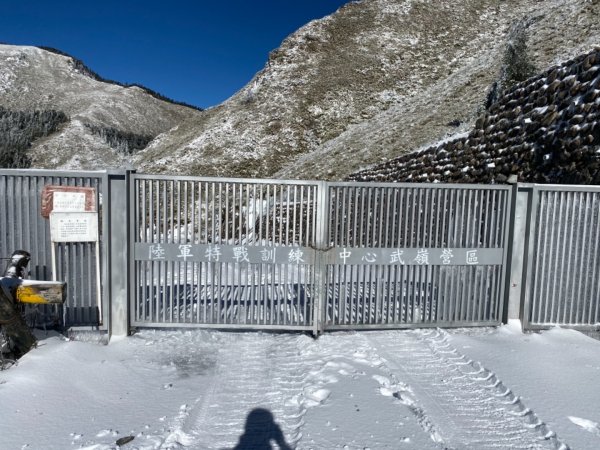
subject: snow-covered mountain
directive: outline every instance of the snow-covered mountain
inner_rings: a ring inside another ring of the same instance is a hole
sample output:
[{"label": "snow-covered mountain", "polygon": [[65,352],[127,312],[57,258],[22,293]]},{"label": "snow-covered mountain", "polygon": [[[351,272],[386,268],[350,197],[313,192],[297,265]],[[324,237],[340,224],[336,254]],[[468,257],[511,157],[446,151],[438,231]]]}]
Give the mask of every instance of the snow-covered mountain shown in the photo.
[{"label": "snow-covered mountain", "polygon": [[290,36],[270,55],[266,65],[245,88],[221,105],[159,137],[135,157],[135,163],[145,171],[268,177],[341,179],[356,170],[394,157],[457,132],[457,123],[466,130],[480,113],[492,84],[498,79],[511,30],[518,22],[526,24],[528,51],[532,65],[541,70],[554,63],[588,50],[600,41],[600,5],[582,0],[518,1],[478,0],[448,0],[436,2],[417,0],[365,0],[350,3],[330,16],[311,22]]},{"label": "snow-covered mountain", "polygon": [[[96,91],[89,91],[88,108],[73,115],[67,129],[33,143],[34,165],[46,167],[89,167],[97,157],[105,164],[131,164],[143,172],[223,176],[342,179],[352,173],[470,129],[481,114],[493,84],[501,80],[507,47],[517,28],[527,43],[526,58],[537,72],[588,51],[600,42],[600,3],[596,0],[448,0],[432,2],[424,0],[364,0],[347,4],[331,15],[303,26],[269,54],[264,68],[242,89],[223,104],[199,113],[169,104],[164,114],[141,107],[129,98],[144,94],[136,89],[98,83]],[[83,120],[90,116],[106,124],[113,108],[124,116],[113,127],[144,136],[161,131],[145,148],[125,157],[114,151],[93,151],[91,144],[105,141],[90,133]],[[40,98],[44,92],[32,69],[25,78],[15,68],[7,73],[1,60],[0,79],[12,84],[8,94],[0,89],[0,106],[32,109],[30,104],[17,105],[22,89],[36,90]],[[64,91],[79,92],[71,86],[99,82],[69,71],[62,80]],[[40,55],[41,50],[7,47],[11,52]],[[146,129],[125,125],[125,117],[137,125],[145,124]],[[69,96],[64,101],[79,103],[78,94]],[[13,55],[13,67],[20,61]]]},{"label": "snow-covered mountain", "polygon": [[[157,135],[170,129],[185,119],[199,115],[201,112],[192,108],[162,100],[155,93],[136,86],[126,87],[102,80],[78,60],[58,52],[34,47],[0,45],[0,105],[6,117],[11,113],[22,121],[26,112],[55,110],[66,118],[58,129],[34,141],[31,149],[28,153],[34,167],[82,168],[89,169],[125,166],[129,164],[129,154],[144,146]],[[7,133],[12,131],[7,119],[1,132]]]}]

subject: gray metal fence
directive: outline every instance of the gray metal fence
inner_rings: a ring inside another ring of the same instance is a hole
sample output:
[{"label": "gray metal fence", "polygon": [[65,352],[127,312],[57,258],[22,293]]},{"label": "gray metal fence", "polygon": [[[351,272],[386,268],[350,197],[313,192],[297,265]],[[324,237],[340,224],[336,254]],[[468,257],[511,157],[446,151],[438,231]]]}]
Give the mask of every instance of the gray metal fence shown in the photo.
[{"label": "gray metal fence", "polygon": [[588,186],[563,186],[533,185],[531,189],[531,199],[529,211],[530,222],[527,251],[526,284],[524,315],[524,327],[529,329],[544,328],[557,325],[586,329],[596,329],[600,327],[600,187]]},{"label": "gray metal fence", "polygon": [[[53,276],[52,271],[51,244],[48,220],[41,217],[41,193],[44,186],[49,185],[95,187],[97,195],[96,204],[100,205],[100,197],[103,187],[104,172],[68,172],[33,170],[0,170],[0,257],[8,257],[15,250],[23,249],[29,251],[32,255],[30,270],[32,279],[51,280]],[[61,307],[29,307],[28,316],[38,323],[50,324],[54,323],[69,326],[98,326],[103,322],[103,318],[99,317],[100,301],[97,297],[95,243],[56,243],[57,265],[56,279],[67,282],[67,302]]]},{"label": "gray metal fence", "polygon": [[430,185],[410,184],[365,184],[335,183],[328,186],[329,224],[328,240],[331,247],[327,275],[326,329],[383,327],[488,325],[500,323],[502,317],[504,277],[507,247],[510,204],[510,188],[505,186]]},{"label": "gray metal fence", "polygon": [[38,309],[39,320],[60,322],[66,326],[93,325],[125,334],[130,326],[159,326],[310,330],[493,325],[501,323],[508,303],[509,317],[521,318],[525,329],[536,329],[559,325],[585,329],[600,329],[600,187],[523,185],[509,186],[343,183],[174,177],[143,175],[125,171],[89,172],[66,172],[31,170],[0,170],[0,257],[7,257],[17,248],[32,252],[31,277],[52,280],[49,223],[40,216],[41,191],[45,185],[94,187],[101,211],[102,299],[97,298],[95,244],[81,243],[58,244],[56,278],[69,283],[65,307]]}]

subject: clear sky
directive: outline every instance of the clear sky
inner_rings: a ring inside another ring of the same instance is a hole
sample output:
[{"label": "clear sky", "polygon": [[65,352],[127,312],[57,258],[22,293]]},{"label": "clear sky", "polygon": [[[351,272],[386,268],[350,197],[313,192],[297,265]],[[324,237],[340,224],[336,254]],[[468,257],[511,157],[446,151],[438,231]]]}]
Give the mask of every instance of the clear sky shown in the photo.
[{"label": "clear sky", "polygon": [[74,0],[0,0],[0,42],[19,45],[37,45],[57,48],[81,60],[94,71],[104,78],[126,83],[141,84],[172,99],[205,108],[221,103],[241,88],[265,65],[270,51],[278,47],[284,38],[311,20],[323,17],[335,11],[349,0],[276,0],[146,1],[108,0],[96,1]]}]

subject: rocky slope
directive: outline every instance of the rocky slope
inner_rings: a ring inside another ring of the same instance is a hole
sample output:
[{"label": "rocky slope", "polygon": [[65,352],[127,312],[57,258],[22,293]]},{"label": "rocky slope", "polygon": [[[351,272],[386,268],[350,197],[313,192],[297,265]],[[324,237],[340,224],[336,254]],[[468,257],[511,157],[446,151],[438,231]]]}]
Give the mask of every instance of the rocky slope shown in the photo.
[{"label": "rocky slope", "polygon": [[513,87],[492,104],[487,112],[476,120],[474,128],[466,135],[397,158],[374,167],[351,175],[348,179],[359,181],[398,181],[488,183],[504,183],[511,176],[516,176],[519,181],[545,183],[600,184],[600,46],[592,51],[554,67]]},{"label": "rocky slope", "polygon": [[[525,55],[531,68],[540,71],[593,49],[600,41],[600,1],[594,0],[447,0],[432,2],[424,0],[364,0],[349,3],[331,15],[309,23],[288,37],[269,56],[264,68],[242,89],[223,104],[202,112],[161,102],[141,90],[102,83],[78,71],[71,59],[30,48],[0,46],[0,106],[12,110],[39,108],[64,111],[71,119],[60,131],[34,141],[30,154],[36,167],[85,168],[130,165],[143,172],[168,173],[210,176],[344,179],[353,173],[472,129],[476,118],[482,114],[491,89],[506,77],[505,56],[517,29],[527,45]],[[135,143],[134,152],[119,145],[124,141]]]},{"label": "rocky slope", "polygon": [[450,0],[435,2],[416,0],[365,0],[350,3],[330,16],[310,23],[287,38],[278,49],[272,52],[264,69],[243,89],[226,102],[160,136],[134,158],[134,164],[144,171],[222,176],[342,179],[359,169],[383,162],[461,131],[468,130],[483,109],[489,90],[501,74],[504,54],[515,23],[524,24],[531,64],[539,70],[589,50],[600,41],[600,5],[586,0],[515,1],[483,0]]},{"label": "rocky slope", "polygon": [[[129,165],[130,154],[143,147],[157,135],[170,129],[182,121],[202,113],[194,109],[162,100],[141,87],[126,87],[113,83],[101,81],[96,75],[72,57],[34,47],[0,45],[0,106],[6,111],[5,117],[16,117],[29,114],[35,111],[57,111],[68,117],[59,129],[33,141],[28,157],[34,167],[94,169]],[[3,132],[10,132],[10,123],[6,122]]]}]

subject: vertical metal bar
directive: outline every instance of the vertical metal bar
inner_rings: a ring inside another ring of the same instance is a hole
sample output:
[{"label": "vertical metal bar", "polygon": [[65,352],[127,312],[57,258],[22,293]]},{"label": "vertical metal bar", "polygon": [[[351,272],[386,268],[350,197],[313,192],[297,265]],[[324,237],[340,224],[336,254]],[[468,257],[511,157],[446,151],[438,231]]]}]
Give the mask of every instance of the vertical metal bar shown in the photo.
[{"label": "vertical metal bar", "polygon": [[383,241],[385,235],[383,235],[383,231],[386,227],[387,216],[385,213],[386,192],[387,188],[381,187],[377,189],[378,195],[377,199],[379,203],[379,212],[378,216],[373,217],[374,228],[378,230],[376,243],[375,241],[372,246],[377,247],[383,247],[386,245]]},{"label": "vertical metal bar", "polygon": [[[346,228],[345,229],[348,234],[346,241],[347,244],[358,247],[359,237],[360,233],[359,230],[360,226],[359,217],[359,201],[361,197],[359,193],[361,188],[357,186],[353,188],[347,187],[343,188],[344,196],[348,193],[349,208],[348,214],[350,214],[350,210],[352,210],[352,220],[350,217],[346,218],[342,217],[342,222]],[[353,236],[348,235],[352,230]]]},{"label": "vertical metal bar", "polygon": [[[296,227],[298,218],[297,216],[298,204],[298,186],[301,190],[303,186],[294,185],[293,188],[293,212],[292,225],[293,223],[292,230],[292,238],[291,245],[295,245],[301,246],[301,240],[297,235],[297,231]],[[290,200],[288,197],[288,203]]]},{"label": "vertical metal bar", "polygon": [[[360,193],[357,197],[357,202],[360,198],[360,212],[358,213],[358,217],[359,221],[358,226],[359,233],[358,234],[358,240],[355,236],[355,245],[358,247],[364,247],[364,236],[365,214],[365,200],[366,196],[365,193],[366,188],[361,186],[362,187],[358,188]],[[357,207],[358,209],[358,202]]]},{"label": "vertical metal bar", "polygon": [[538,186],[533,186],[528,199],[528,208],[527,206],[528,216],[526,230],[527,237],[525,242],[526,250],[524,253],[524,261],[523,265],[525,274],[524,281],[524,287],[525,297],[523,313],[524,329],[532,322],[531,311],[531,281],[533,274],[533,263],[530,256],[534,254],[535,238],[538,228],[537,218],[539,189]]},{"label": "vertical metal bar", "polygon": [[[473,190],[469,189],[468,194],[467,219],[467,226],[466,241],[467,247],[476,248],[474,241],[474,229],[475,227],[472,223],[476,216],[474,202],[476,202],[476,195],[473,199]],[[471,308],[474,301],[475,301],[472,295],[474,291],[473,286],[476,281],[476,273],[475,268],[468,267],[467,277],[468,275],[466,294],[466,304],[463,308],[464,312],[464,319],[467,321],[471,320]]]},{"label": "vertical metal bar", "polygon": [[329,191],[329,185],[323,181],[313,188],[316,189],[316,197],[314,200],[315,205],[311,209],[317,217],[313,218],[314,227],[317,227],[315,235],[315,245],[317,249],[322,251],[317,252],[315,268],[315,289],[313,317],[313,333],[316,335],[324,330],[325,314],[325,307],[328,298],[327,279],[327,259],[325,251],[328,246],[329,226],[330,222],[329,217],[331,195]]},{"label": "vertical metal bar", "polygon": [[384,240],[380,244],[380,246],[388,248],[392,246],[391,237],[391,233],[393,229],[392,224],[391,209],[391,198],[393,193],[393,189],[388,187],[389,188],[385,188],[386,196],[385,194],[386,203],[385,216],[385,220],[381,222],[384,229]]},{"label": "vertical metal bar", "polygon": [[[15,215],[16,230],[24,230],[23,217],[23,198],[22,191],[23,193],[22,182],[23,178],[20,176],[15,177],[15,191],[16,207],[14,211]],[[23,248],[23,235],[22,231],[18,231],[20,232],[15,233],[15,248]]]},{"label": "vertical metal bar", "polygon": [[[556,284],[558,276],[558,261],[561,254],[558,250],[561,241],[560,230],[562,223],[562,202],[557,204],[557,199],[560,198],[557,192],[552,192],[553,206],[550,242],[551,245],[549,255],[550,263],[547,271],[545,275],[549,285],[552,281],[552,289],[548,289],[546,297],[546,310],[544,316],[546,320],[554,321],[556,302]],[[550,303],[550,312],[548,315],[548,303]],[[553,251],[553,248],[556,243],[556,251]],[[558,209],[558,220],[556,220],[556,215]]]},{"label": "vertical metal bar", "polygon": [[238,183],[239,191],[238,195],[239,201],[238,227],[238,239],[239,245],[246,245],[248,244],[244,230],[244,187],[247,185],[244,183]]},{"label": "vertical metal bar", "polygon": [[[240,240],[248,246],[257,245],[252,242],[252,234],[251,230],[250,217],[254,217],[254,214],[250,215],[250,208],[254,209],[254,202],[251,203],[250,190],[250,186],[254,191],[256,186],[253,182],[252,185],[246,183],[240,185],[240,193],[241,211],[240,215],[242,218],[244,209],[243,205],[245,204],[245,213],[244,220],[241,220],[240,233]],[[252,317],[251,313],[252,309],[252,297],[254,290],[254,282],[255,265],[248,263],[246,273],[246,279],[243,291],[244,311],[244,323],[252,323]],[[242,233],[242,225],[244,229]],[[245,191],[245,196],[242,195]]]},{"label": "vertical metal bar", "polygon": [[[171,243],[179,243],[181,232],[181,220],[179,203],[180,201],[180,181],[166,181],[162,184],[164,201],[163,208],[163,233],[165,241]],[[165,273],[163,279],[159,281],[164,292],[169,292],[167,307],[163,306],[165,321],[174,322],[175,317],[174,315],[175,309],[179,307],[180,287],[180,261],[170,261],[164,264]],[[177,273],[177,278],[174,277]]]},{"label": "vertical metal bar", "polygon": [[[444,220],[442,228],[443,230],[443,240],[446,247],[449,248],[453,247],[452,236],[452,220],[454,212],[453,205],[454,190],[445,189],[444,198]],[[444,277],[444,283],[442,313],[443,320],[449,323],[449,315],[452,289],[448,284],[452,282],[453,276],[453,270],[451,265],[443,269]]]},{"label": "vertical metal bar", "polygon": [[[285,239],[281,242],[284,243],[285,241],[285,245],[288,246],[290,245],[289,237],[290,227],[290,208],[289,210],[290,204],[290,185],[285,185],[286,196],[285,201],[286,205],[285,212],[285,216],[286,220],[285,221],[286,225],[285,232]],[[283,215],[283,208],[281,214]]]},{"label": "vertical metal bar", "polygon": [[[566,244],[568,242],[567,268],[561,272],[561,278],[559,286],[564,287],[561,291],[561,293],[568,293],[568,285],[570,281],[572,254],[573,230],[572,218],[574,213],[574,203],[572,200],[572,192],[566,192],[567,200],[567,211],[565,223],[565,226],[568,230],[569,237],[565,241]],[[562,324],[568,323],[566,319],[568,307],[572,300],[565,295],[563,299],[563,306],[561,316],[558,323]],[[565,267],[563,263],[562,267]]]},{"label": "vertical metal bar", "polygon": [[576,303],[575,291],[577,276],[576,272],[579,252],[578,251],[579,247],[578,245],[581,221],[581,200],[579,192],[572,192],[573,200],[573,212],[571,216],[572,219],[571,230],[573,234],[573,239],[571,242],[571,250],[574,246],[574,253],[572,271],[568,273],[570,288],[570,297],[569,314],[567,322],[569,324],[574,324],[573,316],[574,312],[574,307]]},{"label": "vertical metal bar", "polygon": [[[425,224],[424,219],[422,222],[423,215],[422,210],[423,212],[424,191],[427,192],[422,188],[415,188],[417,195],[415,195],[416,199],[413,203],[413,215],[414,243],[415,246],[421,248],[425,248]],[[416,217],[416,227],[414,227],[414,221]]]},{"label": "vertical metal bar", "polygon": [[[600,283],[597,283],[596,276],[599,271],[600,267],[598,263],[598,257],[600,241],[600,212],[599,205],[600,196],[598,192],[594,192],[593,196],[592,211],[592,222],[593,226],[590,228],[596,230],[595,236],[592,242],[594,242],[593,259],[591,266],[588,263],[588,267],[592,267],[592,278],[590,286],[589,297],[590,305],[587,323],[589,324],[598,323],[599,321],[598,313],[600,309]],[[596,295],[593,295],[593,289],[598,285]],[[596,311],[595,315],[593,314],[594,306]]]},{"label": "vertical metal bar", "polygon": [[272,230],[271,232],[272,236],[272,241],[273,245],[277,245],[280,243],[277,239],[277,223],[276,219],[277,199],[277,185],[272,185],[273,190],[272,199],[272,208],[270,212],[271,215],[270,222]]},{"label": "vertical metal bar", "polygon": [[[426,191],[424,214],[424,229],[427,228],[427,235],[424,239],[424,245],[429,248],[434,248],[434,224],[438,217],[434,217],[434,209],[436,205],[435,196],[436,190],[433,188],[428,188]],[[425,305],[425,309],[423,310],[424,320],[426,319],[425,314],[428,318],[430,322],[430,316],[433,306],[433,298],[432,298],[434,287],[433,277],[435,273],[435,266],[425,269],[425,285],[423,291],[423,296],[422,301]],[[430,263],[434,263],[432,260]]]},{"label": "vertical metal bar", "polygon": [[[566,194],[572,199],[570,212],[568,216],[569,230],[569,253],[567,265],[567,270],[565,274],[566,278],[564,285],[564,292],[566,295],[564,296],[565,304],[563,323],[570,324],[573,311],[573,307],[575,300],[573,295],[574,293],[574,280],[575,276],[573,272],[576,263],[577,255],[577,247],[578,221],[576,217],[579,204],[576,192],[570,192]],[[572,256],[574,252],[574,257]]]},{"label": "vertical metal bar", "polygon": [[[156,210],[156,200],[157,194],[154,180],[149,180],[149,202],[150,216],[149,220],[150,224],[150,242],[153,243],[158,242],[157,236],[159,232],[157,225]],[[151,307],[152,306],[151,316],[150,320],[154,322],[158,322],[159,307],[159,303],[158,293],[154,291],[155,286],[154,282],[158,265],[156,261],[150,261],[150,267],[151,271],[150,276],[150,284],[151,288],[150,293],[153,295]]]},{"label": "vertical metal bar", "polygon": [[[156,242],[167,242],[166,226],[163,224],[166,219],[166,190],[164,184],[157,180],[156,196],[157,230]],[[161,287],[166,285],[165,284],[169,263],[157,261],[158,269],[158,277],[156,281],[157,297],[158,306],[157,307],[157,311],[161,311],[161,321],[165,323],[166,305],[166,289],[162,292],[160,292]],[[161,206],[161,196],[162,198],[162,209]],[[160,307],[162,304],[162,312]]]},{"label": "vertical metal bar", "polygon": [[[202,310],[202,323],[206,323],[208,303],[208,267],[210,265],[203,262],[198,263],[198,295],[197,293],[198,308],[197,321],[200,322],[200,310]],[[208,233],[206,228],[208,221],[207,219],[208,209],[207,203],[203,201],[207,189],[203,189],[203,182],[199,181],[198,183],[198,210],[197,214],[198,220],[197,239],[197,243],[202,244],[208,244]]]},{"label": "vertical metal bar", "polygon": [[[545,266],[545,249],[542,245],[546,242],[542,240],[542,234],[546,232],[548,223],[548,214],[545,207],[547,203],[547,192],[543,191],[540,191],[539,196],[539,213],[538,217],[539,229],[537,235],[534,266],[535,279],[532,284],[533,294],[532,292],[531,309],[532,317],[534,321],[539,322],[541,318],[541,313],[542,303],[538,289],[538,284],[541,285],[544,274]],[[544,224],[542,225],[544,218],[546,219]],[[540,259],[542,259],[542,265],[540,265]]]},{"label": "vertical metal bar", "polygon": [[497,222],[497,226],[495,227],[495,231],[496,239],[495,237],[496,247],[502,247],[503,245],[502,239],[503,237],[502,229],[503,231],[502,223],[503,225],[502,214],[503,208],[506,202],[505,197],[502,191],[498,191],[498,205]]},{"label": "vertical metal bar", "polygon": [[344,266],[344,271],[343,280],[345,293],[348,297],[353,315],[351,320],[351,324],[358,325],[362,324],[364,319],[364,311],[361,307],[364,303],[364,299],[367,289],[364,274],[364,266],[351,264],[350,266]]},{"label": "vertical metal bar", "polygon": [[510,232],[513,219],[511,216],[513,209],[512,205],[513,199],[513,188],[507,187],[502,193],[502,205],[500,239],[500,245],[503,250],[503,255],[502,264],[499,269],[497,307],[498,314],[494,320],[501,321],[504,315],[505,299],[505,291],[507,284],[506,280],[511,276],[507,269],[509,265],[508,259],[509,249],[512,244]]},{"label": "vertical metal bar", "polygon": [[[299,219],[299,239],[298,244],[301,246],[308,246],[309,242],[304,236],[303,232],[304,218],[304,195],[305,191],[309,191],[312,186],[302,186],[300,190]],[[311,209],[307,206],[306,216],[308,221],[311,214]]]},{"label": "vertical metal bar", "polygon": [[[225,209],[227,206],[227,200],[226,195],[224,192],[224,187],[222,182],[218,182],[217,194],[218,198],[218,203],[213,220],[216,224],[216,231],[217,235],[213,238],[218,239],[219,244],[223,244],[227,245],[227,233],[226,228],[229,224],[223,223],[223,219],[227,215],[223,213],[224,209],[223,203],[225,202]],[[229,271],[229,263],[219,263],[216,267],[216,305],[217,311],[216,322],[219,324],[226,319],[226,306],[223,300],[223,295],[227,296],[228,295],[223,286],[222,280],[223,272],[225,272],[225,279],[227,279]],[[225,184],[225,192],[227,188],[227,184]]]},{"label": "vertical metal bar", "polygon": [[8,209],[7,205],[7,201],[9,197],[7,191],[7,175],[0,175],[0,254],[8,254],[7,236],[8,230],[8,226],[7,213]]},{"label": "vertical metal bar", "polygon": [[278,244],[280,245],[284,245],[283,233],[284,225],[283,221],[284,211],[284,185],[279,185],[279,199],[280,197],[278,215],[280,219],[279,222],[279,239]]},{"label": "vertical metal bar", "polygon": [[467,197],[466,204],[466,228],[464,236],[465,236],[465,246],[468,248],[473,248],[473,244],[471,240],[472,217],[472,213],[473,209],[472,204],[473,191],[471,189],[464,191]]},{"label": "vertical metal bar", "polygon": [[[459,292],[461,283],[461,279],[464,268],[461,266],[456,266],[456,270],[454,272],[451,285],[453,296],[451,306],[452,306],[451,319],[453,321],[457,321],[457,316],[459,312]],[[457,189],[455,193],[454,213],[455,211],[453,226],[453,239],[455,247],[461,247],[462,243],[459,240],[459,228],[462,234],[461,224],[462,226],[462,210],[459,208],[462,191]]]},{"label": "vertical metal bar", "polygon": [[[192,265],[191,295],[190,300],[191,307],[190,312],[190,323],[199,323],[200,299],[200,289],[201,283],[200,274],[198,271],[198,263],[194,262]],[[199,239],[198,232],[199,228],[198,219],[196,208],[197,203],[196,196],[196,192],[200,184],[197,182],[191,182],[191,196],[190,203],[191,213],[191,229],[190,244],[199,244]],[[198,203],[200,197],[198,195]]]},{"label": "vertical metal bar", "polygon": [[394,324],[402,324],[403,315],[402,313],[405,302],[404,291],[404,265],[394,265],[394,294],[393,313],[392,320]]},{"label": "vertical metal bar", "polygon": [[[584,311],[586,303],[585,296],[586,291],[584,290],[582,295],[582,285],[587,285],[588,275],[585,268],[589,268],[589,251],[585,252],[585,249],[588,243],[587,238],[587,228],[590,192],[579,192],[580,213],[579,218],[581,218],[581,205],[584,201],[581,197],[585,196],[585,202],[583,222],[583,235],[577,244],[581,245],[581,256],[579,259],[579,266],[577,272],[578,280],[576,284],[578,288],[577,289],[576,301],[575,320],[575,324],[584,324],[583,318],[585,315]],[[584,256],[587,252],[587,262]],[[582,296],[584,299],[582,309]]]},{"label": "vertical metal bar", "polygon": [[266,243],[271,245],[275,245],[274,239],[271,236],[272,233],[274,237],[274,231],[275,230],[271,231],[271,226],[270,220],[271,214],[270,210],[271,206],[271,195],[270,191],[272,186],[268,184],[266,186],[266,201],[265,199],[266,211],[261,215],[261,219],[264,215],[265,223],[265,237]]},{"label": "vertical metal bar", "polygon": [[[183,239],[179,241],[185,244],[190,244],[194,242],[190,237],[190,227],[191,223],[190,210],[190,201],[189,197],[191,193],[189,190],[190,181],[186,180],[183,183],[183,205],[184,227]],[[192,311],[192,307],[190,293],[191,288],[188,277],[189,265],[188,260],[183,260],[184,272],[184,282],[183,297],[182,301],[183,305],[183,314],[179,314],[180,321],[187,322]]]}]

